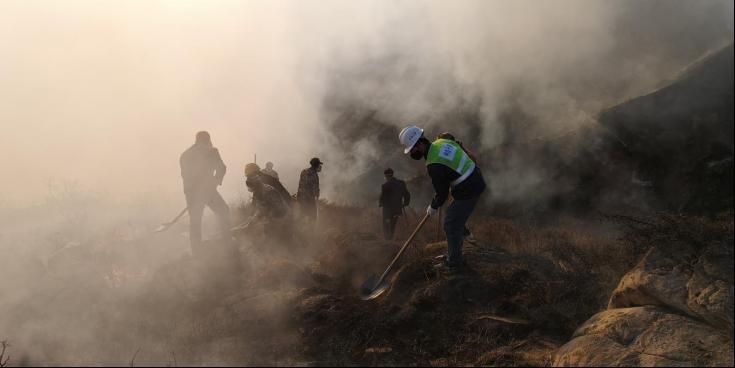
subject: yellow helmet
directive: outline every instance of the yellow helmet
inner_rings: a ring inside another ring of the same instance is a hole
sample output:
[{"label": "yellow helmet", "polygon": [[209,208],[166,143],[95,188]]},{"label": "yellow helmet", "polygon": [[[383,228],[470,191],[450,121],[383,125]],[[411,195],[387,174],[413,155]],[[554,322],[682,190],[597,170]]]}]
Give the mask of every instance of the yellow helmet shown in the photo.
[{"label": "yellow helmet", "polygon": [[254,174],[255,173],[260,171],[260,167],[257,164],[253,163],[247,163],[249,164],[245,165],[244,172],[245,176],[250,176]]}]

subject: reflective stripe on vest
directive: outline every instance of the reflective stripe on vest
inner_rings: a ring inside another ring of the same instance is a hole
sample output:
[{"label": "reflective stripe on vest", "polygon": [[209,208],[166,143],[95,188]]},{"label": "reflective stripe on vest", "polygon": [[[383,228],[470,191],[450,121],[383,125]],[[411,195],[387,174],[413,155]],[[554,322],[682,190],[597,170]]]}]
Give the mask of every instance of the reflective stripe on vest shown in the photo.
[{"label": "reflective stripe on vest", "polygon": [[461,176],[450,183],[453,187],[459,184],[472,174],[476,165],[469,157],[459,144],[452,140],[446,139],[437,139],[430,146],[426,161],[427,165],[438,163],[449,167]]}]

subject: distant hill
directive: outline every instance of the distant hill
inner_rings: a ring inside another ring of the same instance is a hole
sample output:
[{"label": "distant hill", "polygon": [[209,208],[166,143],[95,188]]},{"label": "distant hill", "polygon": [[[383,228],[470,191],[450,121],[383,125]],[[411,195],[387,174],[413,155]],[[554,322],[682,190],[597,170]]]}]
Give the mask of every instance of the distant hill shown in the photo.
[{"label": "distant hill", "polygon": [[693,64],[668,86],[603,111],[600,115],[600,122],[618,138],[620,143],[615,149],[621,159],[634,163],[637,181],[650,185],[656,198],[665,209],[680,212],[705,213],[733,209],[733,45],[731,44]]}]

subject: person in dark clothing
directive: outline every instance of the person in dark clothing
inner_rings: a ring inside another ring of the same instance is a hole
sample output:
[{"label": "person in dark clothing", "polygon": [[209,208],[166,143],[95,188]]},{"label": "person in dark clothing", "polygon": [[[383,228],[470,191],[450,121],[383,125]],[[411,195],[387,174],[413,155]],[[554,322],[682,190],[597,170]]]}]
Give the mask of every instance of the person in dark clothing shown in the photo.
[{"label": "person in dark clothing", "polygon": [[[437,135],[437,139],[448,139],[456,142],[465,152],[472,161],[477,165],[478,161],[475,154],[464,146],[461,141],[457,141],[453,134],[448,132],[444,132]],[[464,239],[473,244],[476,241],[469,228],[465,224],[463,233]]]},{"label": "person in dark clothing", "polygon": [[403,207],[408,206],[410,202],[410,194],[407,189],[405,182],[394,177],[393,169],[389,168],[384,171],[386,182],[382,184],[379,202],[379,207],[382,207],[383,219],[383,230],[385,239],[389,240],[393,239],[394,234],[397,221],[403,212]]},{"label": "person in dark clothing", "polygon": [[262,172],[273,177],[277,179],[279,179],[279,176],[277,172],[273,168],[273,163],[271,162],[267,162],[266,165],[265,169],[262,170]]},{"label": "person in dark clothing", "polygon": [[188,207],[190,222],[190,230],[189,234],[193,254],[200,253],[202,240],[201,229],[201,224],[204,207],[208,206],[217,216],[222,236],[228,236],[230,223],[229,214],[229,207],[217,191],[217,186],[221,185],[226,172],[226,168],[217,149],[213,147],[209,133],[205,131],[197,132],[195,143],[180,155],[180,165],[184,191]]},{"label": "person in dark clothing", "polygon": [[310,167],[301,171],[297,195],[297,199],[299,203],[301,214],[314,222],[318,216],[317,201],[320,195],[319,178],[318,174],[321,170],[323,163],[317,157],[310,159]]},{"label": "person in dark clothing", "polygon": [[255,206],[255,213],[248,222],[250,224],[261,222],[264,224],[264,230],[265,236],[269,239],[277,240],[283,243],[289,241],[291,237],[289,207],[287,203],[275,188],[263,182],[260,177],[254,175],[247,178],[246,183],[247,189],[253,193],[253,202]]},{"label": "person in dark clothing", "polygon": [[286,188],[282,184],[278,178],[268,174],[261,170],[257,164],[253,163],[248,163],[245,167],[244,171],[246,179],[255,178],[259,180],[264,184],[268,185],[274,188],[280,194],[287,206],[291,207],[293,200],[293,198]]},{"label": "person in dark clothing", "polygon": [[249,191],[253,192],[253,197],[256,203],[256,210],[253,218],[257,220],[271,221],[283,218],[289,211],[288,207],[282,197],[275,188],[262,182],[261,178],[255,177],[251,177],[246,180],[246,185]]},{"label": "person in dark clothing", "polygon": [[404,152],[410,155],[412,159],[418,160],[425,159],[427,166],[427,171],[431,179],[436,194],[427,209],[427,215],[433,216],[445,202],[451,193],[454,200],[448,207],[444,221],[444,228],[448,245],[448,255],[440,266],[452,269],[463,265],[462,247],[464,239],[463,235],[466,224],[486,187],[482,174],[474,161],[457,142],[452,139],[440,138],[433,142],[428,141],[423,134],[423,130],[415,126],[410,126],[403,129],[399,135],[399,139],[406,148]]}]

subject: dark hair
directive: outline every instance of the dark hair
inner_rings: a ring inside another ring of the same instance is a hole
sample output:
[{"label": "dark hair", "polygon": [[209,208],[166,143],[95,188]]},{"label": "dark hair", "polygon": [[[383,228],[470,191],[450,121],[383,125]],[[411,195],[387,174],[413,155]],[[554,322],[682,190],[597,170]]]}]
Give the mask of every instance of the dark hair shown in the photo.
[{"label": "dark hair", "polygon": [[210,142],[211,140],[211,138],[208,132],[206,131],[199,131],[196,135],[196,143]]},{"label": "dark hair", "polygon": [[444,133],[440,133],[437,137],[437,139],[448,139],[454,141],[456,141],[455,137],[450,133],[448,132],[442,132]]},{"label": "dark hair", "polygon": [[426,138],[424,138],[426,137],[422,135],[421,139],[420,137],[419,140],[415,143],[418,144],[420,142],[425,142],[425,143],[430,145],[432,143]]},{"label": "dark hair", "polygon": [[388,168],[384,170],[384,175],[388,175],[392,176],[394,173],[393,169],[392,168]]}]

